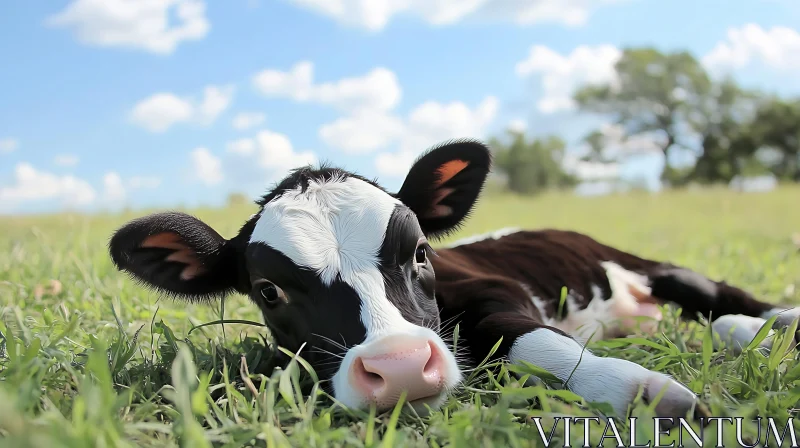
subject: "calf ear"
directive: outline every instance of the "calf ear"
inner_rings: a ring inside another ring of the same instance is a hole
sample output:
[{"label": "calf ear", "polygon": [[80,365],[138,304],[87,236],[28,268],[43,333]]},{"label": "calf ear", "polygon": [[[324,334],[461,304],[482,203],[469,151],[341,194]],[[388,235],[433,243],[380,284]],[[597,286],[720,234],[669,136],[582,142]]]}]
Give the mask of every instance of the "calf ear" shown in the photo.
[{"label": "calf ear", "polygon": [[491,155],[488,147],[478,141],[466,140],[458,140],[441,145],[428,151],[413,164],[397,196],[408,207],[416,214],[421,227],[427,237],[436,238],[455,231],[471,211],[482,189],[491,166]]},{"label": "calf ear", "polygon": [[152,288],[171,295],[195,301],[222,296],[237,289],[242,254],[236,248],[232,241],[226,240],[208,225],[196,218],[183,213],[170,212],[156,214],[133,220],[112,235],[109,245],[110,255],[118,269],[126,271],[139,281]]}]

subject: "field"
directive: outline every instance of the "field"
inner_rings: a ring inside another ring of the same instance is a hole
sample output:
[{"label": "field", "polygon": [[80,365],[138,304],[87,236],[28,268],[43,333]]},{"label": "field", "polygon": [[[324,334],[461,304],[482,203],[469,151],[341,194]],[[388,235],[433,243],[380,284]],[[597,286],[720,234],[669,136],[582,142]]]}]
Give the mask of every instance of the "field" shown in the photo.
[{"label": "field", "polygon": [[[542,416],[546,433],[554,422],[546,416],[561,412],[576,416],[594,416],[578,396],[537,386],[523,387],[504,365],[487,365],[472,372],[469,383],[440,411],[428,417],[392,412],[377,415],[343,410],[315,386],[301,394],[303,364],[293,364],[285,371],[263,371],[268,361],[259,347],[266,333],[262,327],[240,324],[210,325],[188,332],[195,326],[222,318],[261,321],[256,309],[242,296],[231,297],[222,308],[163,301],[113,269],[105,245],[113,229],[144,211],[124,215],[0,217],[0,445],[13,447],[156,446],[480,446],[541,446],[540,435],[529,417]],[[769,193],[742,194],[720,189],[589,198],[552,194],[530,199],[498,194],[486,197],[457,238],[506,226],[566,228],[586,232],[604,242],[653,258],[665,259],[744,287],[767,301],[800,304],[800,253],[791,240],[792,232],[800,232],[800,187],[784,187]],[[754,350],[737,357],[725,352],[711,352],[705,326],[680,324],[672,311],[657,336],[593,344],[596,354],[619,356],[675,376],[700,395],[712,416],[775,417],[780,430],[800,402],[800,370],[794,350],[765,355]],[[222,210],[191,210],[228,238],[255,209],[246,205]],[[652,426],[636,426],[638,444],[653,440]],[[724,424],[725,446],[737,446],[735,426]],[[253,380],[244,385],[239,378],[243,354]],[[759,434],[753,425],[744,426],[744,440],[755,441]],[[592,446],[598,446],[605,424],[592,429]],[[707,446],[716,445],[714,426],[706,429]],[[633,408],[633,416],[649,416],[644,403]],[[583,440],[580,424],[571,430],[574,441]],[[556,446],[563,446],[563,429],[555,430]],[[623,440],[628,440],[629,429],[619,427]],[[615,446],[613,437],[604,445]]]}]

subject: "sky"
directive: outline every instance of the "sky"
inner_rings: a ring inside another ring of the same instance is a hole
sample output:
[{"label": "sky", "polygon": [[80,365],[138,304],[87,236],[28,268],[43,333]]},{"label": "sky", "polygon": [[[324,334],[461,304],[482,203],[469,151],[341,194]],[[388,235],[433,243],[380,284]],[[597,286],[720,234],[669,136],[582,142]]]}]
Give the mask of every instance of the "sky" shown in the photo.
[{"label": "sky", "polygon": [[[531,136],[559,135],[569,143],[570,155],[579,153],[583,135],[599,126],[613,140],[616,128],[602,118],[579,114],[569,96],[578,84],[610,82],[623,47],[642,46],[691,51],[714,76],[732,75],[743,85],[786,95],[800,94],[800,1],[783,0],[227,0],[54,0],[2,2],[0,6],[0,214],[208,206],[222,205],[230,193],[240,192],[255,200],[294,167],[325,161],[380,181],[387,189],[398,190],[413,159],[428,147],[452,138],[488,139],[509,129],[523,129]],[[569,167],[588,181],[609,174],[656,183],[663,162],[655,154],[608,169],[574,162]]]}]

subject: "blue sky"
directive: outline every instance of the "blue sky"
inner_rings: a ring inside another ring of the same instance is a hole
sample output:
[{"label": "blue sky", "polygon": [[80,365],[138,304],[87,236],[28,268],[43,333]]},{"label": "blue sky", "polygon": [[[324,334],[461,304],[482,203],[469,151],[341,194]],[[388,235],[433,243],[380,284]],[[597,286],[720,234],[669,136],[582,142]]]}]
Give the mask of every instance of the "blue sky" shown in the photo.
[{"label": "blue sky", "polygon": [[[800,92],[800,7],[787,0],[442,0],[426,2],[395,0],[104,0],[61,0],[44,2],[3,2],[0,12],[0,213],[50,212],[70,208],[85,210],[219,204],[234,190],[256,198],[291,167],[313,160],[327,160],[379,180],[390,189],[398,188],[409,161],[428,146],[453,137],[487,138],[511,126],[524,126],[532,135],[559,134],[574,145],[585,132],[604,122],[576,114],[563,94],[580,81],[606,79],[620,47],[644,45],[690,50],[715,73],[732,72],[743,84],[786,94]],[[618,168],[623,176],[654,179],[663,162],[654,155]]]}]

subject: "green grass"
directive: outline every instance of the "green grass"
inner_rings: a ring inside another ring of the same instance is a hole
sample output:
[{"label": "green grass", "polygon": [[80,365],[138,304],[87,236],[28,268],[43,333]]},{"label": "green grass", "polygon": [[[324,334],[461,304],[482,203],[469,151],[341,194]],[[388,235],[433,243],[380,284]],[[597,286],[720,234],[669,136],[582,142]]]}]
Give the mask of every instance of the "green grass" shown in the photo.
[{"label": "green grass", "polygon": [[[302,364],[294,363],[286,370],[269,371],[267,355],[261,348],[263,328],[241,325],[207,326],[188,333],[194,326],[221,318],[221,308],[173,302],[141,288],[113,269],[105,248],[108,237],[117,226],[145,212],[120,216],[69,215],[0,218],[0,442],[4,446],[193,446],[541,446],[538,432],[529,417],[541,415],[547,433],[554,413],[591,417],[600,405],[585,403],[570,393],[537,386],[523,387],[507,366],[494,363],[471,372],[471,380],[440,411],[422,418],[412,412],[380,414],[343,410],[316,386],[302,394],[301,385],[308,383]],[[487,196],[457,238],[506,226],[566,228],[586,232],[602,241],[653,258],[668,260],[742,286],[769,302],[800,303],[800,254],[789,237],[800,230],[799,187],[785,187],[769,194],[741,194],[720,190],[582,198],[553,194],[532,198]],[[752,350],[739,355],[709,350],[706,326],[681,323],[672,311],[657,336],[595,343],[592,347],[597,354],[618,356],[675,376],[699,394],[713,416],[776,417],[781,425],[795,413],[800,397],[800,366],[792,349],[765,354]],[[226,210],[192,210],[229,238],[254,209],[242,206]],[[224,318],[262,321],[256,309],[242,296],[233,296],[224,303]],[[638,426],[637,442],[652,440],[652,427]],[[725,426],[726,446],[735,446],[735,428]],[[648,407],[639,402],[632,411],[634,416],[650,416]],[[240,381],[243,356],[253,381]],[[593,446],[597,446],[605,426],[593,427]],[[49,285],[55,278],[64,288],[54,294]],[[582,428],[572,427],[573,440],[581,441]],[[715,441],[713,425],[706,433],[711,447]],[[744,433],[755,441],[754,427],[747,426]],[[627,441],[628,428],[619,427],[621,436]]]}]

